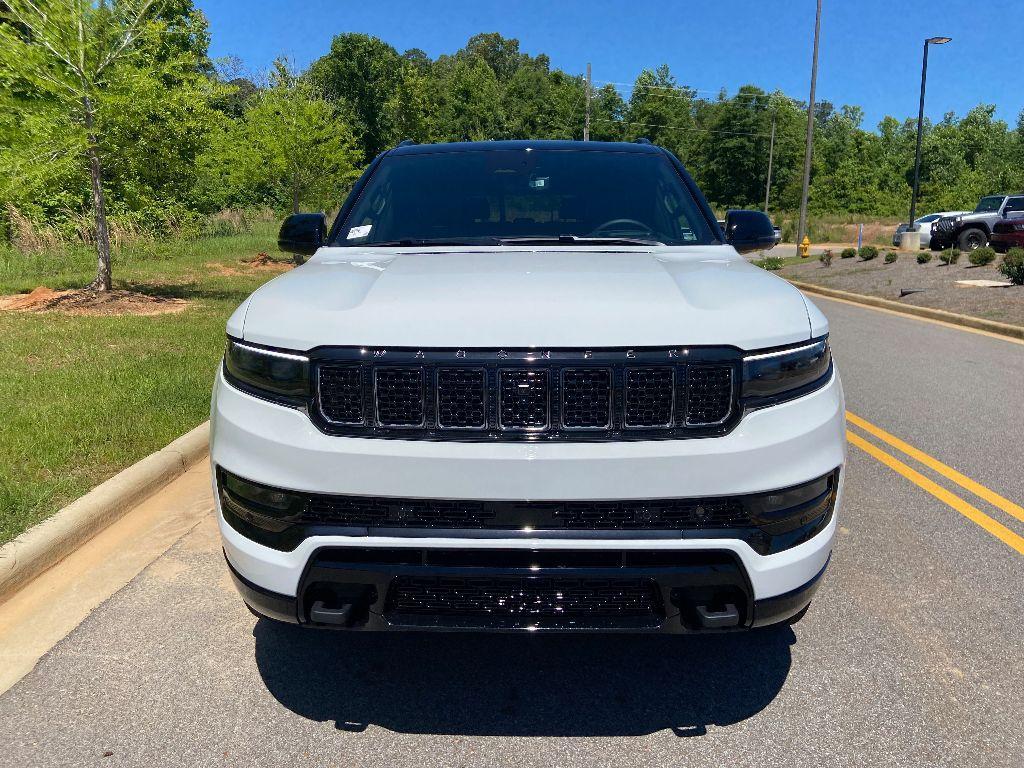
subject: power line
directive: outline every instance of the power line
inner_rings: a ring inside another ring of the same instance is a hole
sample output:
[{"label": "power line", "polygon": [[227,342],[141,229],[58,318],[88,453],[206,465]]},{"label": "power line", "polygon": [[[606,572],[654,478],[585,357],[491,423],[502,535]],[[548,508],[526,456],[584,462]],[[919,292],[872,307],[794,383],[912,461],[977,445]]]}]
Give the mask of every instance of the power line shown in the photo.
[{"label": "power line", "polygon": [[[703,93],[722,95],[724,89],[699,89],[684,85],[676,86],[662,86],[639,84],[633,84],[616,81],[599,81],[593,81],[598,84],[623,86],[624,88],[666,91],[673,93],[674,95],[687,96]],[[750,93],[737,93],[732,96],[726,96],[726,101],[763,98],[768,99],[776,99],[780,98],[796,104],[802,104],[799,100],[788,96],[777,91],[754,94]],[[701,101],[711,101],[706,98],[700,98]]]},{"label": "power line", "polygon": [[651,124],[634,121],[622,120],[617,120],[610,118],[600,118],[592,117],[590,122],[596,122],[613,123],[621,125],[632,125],[664,129],[670,129],[695,132],[748,136],[768,138],[768,134],[760,133],[732,131],[685,126],[671,125]]}]

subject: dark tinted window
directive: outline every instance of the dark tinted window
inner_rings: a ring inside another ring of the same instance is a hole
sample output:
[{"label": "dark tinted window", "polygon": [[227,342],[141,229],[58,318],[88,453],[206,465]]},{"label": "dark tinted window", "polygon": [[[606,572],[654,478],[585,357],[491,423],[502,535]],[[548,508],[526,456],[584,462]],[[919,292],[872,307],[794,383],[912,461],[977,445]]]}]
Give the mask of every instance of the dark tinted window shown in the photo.
[{"label": "dark tinted window", "polygon": [[684,183],[664,155],[606,151],[535,150],[491,150],[399,155],[384,158],[337,234],[337,245],[370,245],[409,240],[416,244],[426,241],[481,243],[503,238],[576,236],[581,237],[618,237],[654,240],[673,245],[714,243],[714,236]]},{"label": "dark tinted window", "polygon": [[979,202],[975,210],[976,213],[998,211],[1004,199],[1002,196],[991,196],[987,197],[983,197]]},{"label": "dark tinted window", "polygon": [[1010,197],[1004,210],[1006,212],[1013,212],[1024,211],[1024,197]]}]

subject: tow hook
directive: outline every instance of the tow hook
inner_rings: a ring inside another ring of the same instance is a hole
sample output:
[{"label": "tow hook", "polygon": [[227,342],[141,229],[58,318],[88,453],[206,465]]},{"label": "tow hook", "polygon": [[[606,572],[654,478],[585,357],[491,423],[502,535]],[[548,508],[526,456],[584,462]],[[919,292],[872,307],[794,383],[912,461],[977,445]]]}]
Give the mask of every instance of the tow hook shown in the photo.
[{"label": "tow hook", "polygon": [[696,610],[701,625],[705,628],[712,629],[734,627],[739,625],[740,621],[740,617],[739,612],[735,604],[729,603],[725,603],[723,610],[718,611],[709,609],[706,605],[697,605]]},{"label": "tow hook", "polygon": [[315,623],[328,624],[342,626],[347,626],[350,624],[354,607],[352,603],[346,603],[337,608],[328,608],[323,600],[318,600],[313,603],[310,612],[310,618]]}]

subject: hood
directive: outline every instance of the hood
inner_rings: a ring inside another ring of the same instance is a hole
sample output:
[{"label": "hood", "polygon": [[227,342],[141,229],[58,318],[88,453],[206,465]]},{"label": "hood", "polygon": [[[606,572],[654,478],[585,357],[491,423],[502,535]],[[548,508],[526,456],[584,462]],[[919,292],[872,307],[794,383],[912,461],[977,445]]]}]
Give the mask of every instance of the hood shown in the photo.
[{"label": "hood", "polygon": [[807,340],[811,334],[808,310],[801,294],[787,282],[746,262],[729,246],[674,248],[539,248],[379,249],[323,248],[307,263],[267,283],[252,295],[230,322],[246,341],[302,351],[323,345],[431,347],[602,347],[724,345],[755,349]]}]

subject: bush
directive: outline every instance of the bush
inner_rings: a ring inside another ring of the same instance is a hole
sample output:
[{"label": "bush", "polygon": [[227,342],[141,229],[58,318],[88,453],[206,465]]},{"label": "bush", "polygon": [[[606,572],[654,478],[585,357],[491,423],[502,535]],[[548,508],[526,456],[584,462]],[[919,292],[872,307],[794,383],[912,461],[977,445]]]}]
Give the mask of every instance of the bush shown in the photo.
[{"label": "bush", "polygon": [[849,247],[841,250],[841,258],[846,259],[855,257],[857,254],[856,248]]},{"label": "bush", "polygon": [[891,264],[897,261],[898,255],[896,252],[887,252],[884,257],[884,262],[887,264]]},{"label": "bush", "polygon": [[916,256],[917,264],[925,264],[931,261],[932,257],[932,253],[925,251],[927,252],[921,252]]},{"label": "bush", "polygon": [[1002,262],[999,267],[1000,272],[1015,285],[1024,285],[1024,248],[1011,248],[1003,258]]},{"label": "bush", "polygon": [[782,268],[784,262],[781,257],[772,256],[768,256],[760,260],[751,262],[755,265],[769,271],[776,271]]},{"label": "bush", "polygon": [[830,267],[832,262],[833,256],[831,249],[827,249],[819,255],[819,260],[824,267]]},{"label": "bush", "polygon": [[953,248],[951,249],[942,251],[939,255],[940,261],[947,265],[955,264],[958,262],[960,255],[960,250]]},{"label": "bush", "polygon": [[860,249],[859,256],[864,261],[874,260],[878,255],[878,249],[874,246],[868,245],[863,247]]},{"label": "bush", "polygon": [[996,254],[992,248],[988,247],[982,247],[972,251],[969,255],[969,260],[972,265],[977,266],[985,266],[991,263],[995,260]]}]

